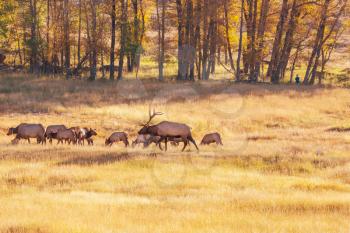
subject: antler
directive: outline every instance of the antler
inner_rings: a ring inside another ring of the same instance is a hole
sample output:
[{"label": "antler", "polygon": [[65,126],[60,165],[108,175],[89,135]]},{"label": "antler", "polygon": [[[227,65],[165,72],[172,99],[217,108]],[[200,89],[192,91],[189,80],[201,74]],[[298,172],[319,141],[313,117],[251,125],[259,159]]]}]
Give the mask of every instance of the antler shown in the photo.
[{"label": "antler", "polygon": [[165,113],[160,112],[156,112],[153,108],[153,112],[152,113],[150,108],[149,110],[149,121],[144,125],[149,125],[149,124],[152,120],[153,118],[159,115],[163,115]]}]

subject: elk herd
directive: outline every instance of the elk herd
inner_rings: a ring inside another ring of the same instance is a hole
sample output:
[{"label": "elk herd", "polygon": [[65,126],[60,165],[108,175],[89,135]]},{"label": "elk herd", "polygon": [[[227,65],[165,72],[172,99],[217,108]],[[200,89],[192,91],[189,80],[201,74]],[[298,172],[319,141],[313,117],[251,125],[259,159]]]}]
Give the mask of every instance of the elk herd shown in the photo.
[{"label": "elk herd", "polygon": [[[34,124],[22,123],[16,127],[8,129],[7,136],[14,135],[16,136],[11,142],[16,145],[21,140],[27,140],[30,144],[30,139],[36,139],[38,144],[46,144],[47,141],[52,144],[53,139],[57,140],[57,144],[61,144],[65,143],[77,145],[83,145],[86,143],[91,146],[94,145],[94,141],[93,137],[97,135],[97,133],[95,129],[83,127],[71,127],[69,128],[64,125],[51,125],[46,128],[46,130],[42,124]],[[167,121],[163,121],[155,125],[151,125],[151,122],[156,116],[164,114],[160,112],[155,112],[153,109],[153,112],[149,111],[149,119],[147,123],[140,125],[143,127],[138,131],[138,135],[134,141],[132,141],[132,147],[139,145],[143,145],[144,149],[153,143],[163,150],[161,143],[165,143],[165,152],[167,149],[169,143],[174,146],[178,146],[181,142],[184,145],[182,149],[183,152],[190,143],[192,143],[198,151],[199,149],[192,135],[191,128],[185,124]],[[113,132],[105,141],[105,146],[111,146],[115,143],[122,142],[127,148],[129,145],[128,134],[124,132]],[[222,145],[221,137],[219,133],[211,133],[204,136],[201,142],[201,145],[208,145],[215,142],[218,145]]]}]

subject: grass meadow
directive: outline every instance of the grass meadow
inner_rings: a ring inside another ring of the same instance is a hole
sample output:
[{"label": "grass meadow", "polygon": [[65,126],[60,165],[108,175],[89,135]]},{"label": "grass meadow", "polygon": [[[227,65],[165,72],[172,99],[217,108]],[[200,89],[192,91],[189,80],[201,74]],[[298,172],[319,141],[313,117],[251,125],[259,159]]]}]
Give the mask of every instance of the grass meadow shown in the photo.
[{"label": "grass meadow", "polygon": [[[237,84],[224,81],[185,83],[130,80],[113,83],[101,80],[94,82],[2,75],[0,81],[0,233],[105,233],[112,232],[135,233],[175,232],[208,233],[216,232],[279,233],[307,232],[312,233],[350,233],[350,91],[342,88],[306,87],[289,85]],[[147,121],[149,105],[165,113],[153,121],[169,120],[187,123],[191,128],[198,144],[205,133],[218,131],[222,136],[224,146],[201,146],[198,153],[193,145],[181,154],[181,148],[173,147],[166,153],[154,148],[125,148],[120,144],[106,149],[103,140],[115,131],[127,131],[130,140],[134,139],[141,124]],[[96,129],[98,134],[93,147],[49,144],[43,146],[22,142],[18,145],[11,145],[12,136],[6,136],[7,128],[21,123],[64,124],[68,126],[84,126]]]}]

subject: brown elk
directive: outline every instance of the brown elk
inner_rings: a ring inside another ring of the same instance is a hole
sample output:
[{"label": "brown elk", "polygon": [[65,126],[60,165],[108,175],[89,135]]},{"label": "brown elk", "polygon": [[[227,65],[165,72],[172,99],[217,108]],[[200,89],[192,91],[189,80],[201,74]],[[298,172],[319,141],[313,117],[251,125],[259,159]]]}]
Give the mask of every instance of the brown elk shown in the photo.
[{"label": "brown elk", "polygon": [[81,131],[80,127],[72,127],[68,129],[72,131],[73,131],[73,132],[78,139],[80,133],[80,129]]},{"label": "brown elk", "polygon": [[223,145],[222,142],[221,137],[219,133],[210,133],[212,134],[208,134],[204,136],[202,140],[200,145],[208,145],[212,143],[216,143],[218,145]]},{"label": "brown elk", "polygon": [[93,143],[92,137],[97,135],[97,132],[91,128],[90,129],[86,128],[81,128],[79,131],[78,136],[77,134],[78,138],[78,141],[79,145],[84,145],[84,141],[87,140],[88,144],[88,145],[92,145]]},{"label": "brown elk", "polygon": [[64,125],[51,125],[46,128],[45,136],[49,141],[51,145],[52,143],[52,139],[56,139],[57,137],[57,135],[58,131],[67,129],[68,128]]},{"label": "brown elk", "polygon": [[68,142],[68,144],[72,144],[70,143],[76,144],[77,140],[76,134],[75,133],[73,129],[64,129],[66,130],[61,130],[57,132],[58,145],[59,143],[63,144],[63,141]]},{"label": "brown elk", "polygon": [[[18,125],[19,126],[9,128],[7,134],[7,136],[10,136],[15,134],[16,136],[18,132],[18,128],[23,125],[27,125],[27,123],[22,123]],[[12,143],[15,144],[20,140],[16,140],[16,138],[12,140]],[[28,137],[28,143],[30,143],[30,139]]]},{"label": "brown elk", "polygon": [[136,139],[132,143],[132,145],[133,149],[136,145],[143,144],[143,147],[146,148],[150,146],[153,143],[160,147],[161,151],[162,150],[160,142],[161,137],[159,136],[154,136],[149,134],[141,135],[143,134],[139,135],[138,135]]},{"label": "brown elk", "polygon": [[151,135],[138,135],[136,139],[132,142],[132,146],[133,148],[138,145],[140,144],[144,144],[143,145],[144,148],[148,146],[150,144],[149,142],[152,137]]},{"label": "brown elk", "polygon": [[45,134],[45,128],[40,124],[21,124],[15,128],[9,129],[8,135],[15,134],[16,134],[16,138],[11,142],[15,144],[18,143],[20,139],[26,139],[30,144],[30,138],[36,138],[38,143],[42,143],[42,144],[46,143]]},{"label": "brown elk", "polygon": [[196,149],[199,150],[197,145],[195,141],[192,136],[190,127],[185,124],[178,123],[174,122],[164,121],[158,124],[154,125],[150,125],[151,122],[154,117],[158,115],[162,115],[163,113],[153,111],[153,113],[152,114],[150,109],[149,114],[149,120],[146,124],[142,125],[144,127],[137,133],[140,134],[149,134],[153,136],[160,136],[161,138],[159,143],[160,143],[165,140],[165,152],[167,149],[167,143],[170,137],[171,138],[181,138],[184,143],[184,147],[183,147],[182,151],[184,151],[190,141],[191,142],[195,145]]},{"label": "brown elk", "polygon": [[115,143],[122,141],[124,143],[125,147],[129,146],[129,143],[127,134],[123,132],[116,132],[114,133],[113,133],[110,137],[106,139],[105,144],[107,146],[111,146]]}]

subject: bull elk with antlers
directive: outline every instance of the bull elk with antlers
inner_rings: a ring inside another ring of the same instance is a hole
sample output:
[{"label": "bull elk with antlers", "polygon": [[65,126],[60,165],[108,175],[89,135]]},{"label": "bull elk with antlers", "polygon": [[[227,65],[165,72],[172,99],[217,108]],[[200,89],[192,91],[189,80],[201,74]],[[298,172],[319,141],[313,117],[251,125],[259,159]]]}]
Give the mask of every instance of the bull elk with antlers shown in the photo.
[{"label": "bull elk with antlers", "polygon": [[163,115],[163,113],[149,110],[149,121],[145,124],[141,125],[144,127],[137,133],[141,135],[149,134],[153,136],[159,136],[161,137],[160,142],[165,141],[165,152],[167,149],[167,143],[169,138],[177,138],[181,139],[184,143],[184,146],[182,150],[183,152],[188,145],[190,141],[191,142],[195,145],[196,149],[199,150],[197,145],[195,141],[192,136],[190,127],[185,124],[178,123],[174,122],[164,121],[158,124],[154,125],[150,125],[151,122],[153,118],[159,115]]}]

